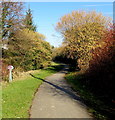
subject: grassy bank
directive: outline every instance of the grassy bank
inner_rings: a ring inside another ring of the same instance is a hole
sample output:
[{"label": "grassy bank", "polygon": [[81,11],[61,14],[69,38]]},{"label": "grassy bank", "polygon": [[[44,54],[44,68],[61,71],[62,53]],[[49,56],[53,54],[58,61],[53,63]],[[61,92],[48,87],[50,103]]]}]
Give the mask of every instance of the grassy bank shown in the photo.
[{"label": "grassy bank", "polygon": [[80,72],[70,72],[70,73],[66,75],[67,82],[70,84],[71,84],[72,88],[78,93],[87,105],[89,108],[89,112],[91,112],[94,116],[96,118],[99,120],[112,120],[112,116],[113,114],[110,109],[112,108],[104,103],[105,102],[99,99],[99,96],[94,95],[90,90],[90,88],[88,88],[86,84],[82,84],[84,83],[80,81],[84,79],[85,79],[84,76],[84,74]]},{"label": "grassy bank", "polygon": [[[24,77],[20,78],[17,79],[19,80],[14,81],[11,83],[7,83],[3,88],[2,94],[3,99],[2,104],[2,117],[5,118],[28,118],[29,116],[29,109],[31,105],[32,101],[34,97],[34,95],[37,89],[42,83],[43,82],[39,79],[37,79],[28,74]],[[63,68],[63,65],[58,65],[60,64],[53,63],[53,65],[52,66],[45,69],[43,69],[36,71],[32,71],[32,75],[34,75],[36,77],[43,79],[48,76],[52,74],[57,72]]]}]

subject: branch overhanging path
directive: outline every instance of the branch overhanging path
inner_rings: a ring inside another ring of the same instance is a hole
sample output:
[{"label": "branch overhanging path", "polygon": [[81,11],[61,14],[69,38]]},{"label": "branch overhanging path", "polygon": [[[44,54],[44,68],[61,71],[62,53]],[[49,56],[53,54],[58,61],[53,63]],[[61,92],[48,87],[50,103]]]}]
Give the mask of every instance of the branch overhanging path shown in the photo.
[{"label": "branch overhanging path", "polygon": [[[64,78],[65,75],[68,70],[68,66],[66,64],[64,68],[62,71],[61,71],[46,78],[45,80],[40,78],[35,77],[36,79],[39,79],[43,81],[43,83],[38,90],[38,91],[35,95],[35,97],[32,104],[30,111],[30,118],[92,118],[90,114],[88,113],[87,108],[80,98],[80,96],[76,94],[66,82],[66,81]],[[31,74],[32,77],[34,77],[33,75]]]}]

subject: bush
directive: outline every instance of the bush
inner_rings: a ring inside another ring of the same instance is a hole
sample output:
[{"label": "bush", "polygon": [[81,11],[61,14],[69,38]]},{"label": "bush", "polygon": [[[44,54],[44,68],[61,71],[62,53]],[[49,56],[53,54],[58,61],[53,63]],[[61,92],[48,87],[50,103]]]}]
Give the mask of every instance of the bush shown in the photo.
[{"label": "bush", "polygon": [[[87,75],[89,76],[89,81],[88,81],[90,85],[96,93],[101,94],[102,96],[102,94],[107,96],[107,94],[110,98],[111,100],[114,96],[114,94],[113,90],[114,92],[115,78],[115,68],[114,70],[115,62],[115,40],[114,38],[115,32],[113,28],[109,29],[105,34],[105,35],[102,40],[104,41],[104,45],[95,49],[92,53],[92,60],[90,61],[89,68],[87,71]],[[98,85],[98,89],[97,87]]]},{"label": "bush", "polygon": [[8,46],[8,49],[3,49],[3,59],[4,59],[6,64],[9,65],[11,64],[12,65],[15,67],[15,73],[18,74],[17,72],[19,69],[19,73],[20,71],[26,71],[39,69],[45,67],[49,65],[49,61],[51,61],[52,57],[52,52],[50,44],[48,42],[44,41],[45,37],[45,36],[39,33],[32,31],[28,29],[24,29],[20,30],[16,30],[18,31],[14,32],[13,37],[10,38]]}]

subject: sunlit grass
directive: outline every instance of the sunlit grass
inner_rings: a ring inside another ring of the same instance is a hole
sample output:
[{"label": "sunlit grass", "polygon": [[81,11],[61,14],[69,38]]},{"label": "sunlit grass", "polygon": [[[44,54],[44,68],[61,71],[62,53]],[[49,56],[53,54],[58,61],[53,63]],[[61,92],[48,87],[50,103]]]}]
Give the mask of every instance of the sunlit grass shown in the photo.
[{"label": "sunlit grass", "polygon": [[[3,89],[3,99],[2,103],[3,107],[2,105],[3,109],[2,112],[3,116],[1,117],[6,118],[28,118],[29,116],[29,110],[32,103],[32,101],[34,97],[34,95],[37,89],[42,83],[43,82],[39,79],[37,79],[31,76],[25,76],[25,79],[23,76],[23,79],[14,81],[15,82],[10,83],[5,87]],[[39,72],[35,73],[32,72],[32,73],[35,77],[39,77],[39,78],[43,79],[48,76],[52,74],[57,72],[62,69],[63,66],[58,64],[57,66],[56,64],[52,66],[45,69],[39,70]]]}]

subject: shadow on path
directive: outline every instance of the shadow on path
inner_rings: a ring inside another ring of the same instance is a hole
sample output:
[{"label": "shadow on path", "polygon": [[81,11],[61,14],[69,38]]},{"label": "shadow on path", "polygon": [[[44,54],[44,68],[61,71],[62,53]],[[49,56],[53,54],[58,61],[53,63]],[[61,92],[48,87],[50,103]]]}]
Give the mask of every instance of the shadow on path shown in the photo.
[{"label": "shadow on path", "polygon": [[31,76],[37,79],[41,80],[46,83],[56,88],[57,89],[58,89],[67,94],[74,99],[80,101],[82,101],[80,97],[76,95],[72,92],[63,88],[56,85],[48,81],[41,78],[39,78],[35,76],[30,73]]}]

